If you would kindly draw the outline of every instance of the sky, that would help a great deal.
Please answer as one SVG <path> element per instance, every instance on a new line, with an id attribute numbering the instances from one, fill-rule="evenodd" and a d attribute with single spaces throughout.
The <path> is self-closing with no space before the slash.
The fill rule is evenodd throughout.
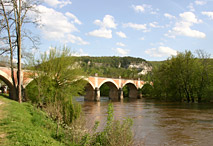
<path id="1" fill-rule="evenodd" d="M 39 50 L 33 50 L 34 53 L 43 52 L 48 52 L 51 47 L 56 47 L 59 49 L 64 46 L 68 47 L 72 50 L 74 55 L 103 56 L 126 56 L 139 57 L 151 61 L 156 61 L 165 60 L 172 55 L 176 55 L 179 52 L 183 52 L 187 50 L 194 52 L 199 49 L 203 50 L 208 53 L 213 54 L 213 0 L 44 0 L 42 4 L 36 7 L 40 11 L 39 24 L 36 31 L 40 38 L 40 43 Z"/>

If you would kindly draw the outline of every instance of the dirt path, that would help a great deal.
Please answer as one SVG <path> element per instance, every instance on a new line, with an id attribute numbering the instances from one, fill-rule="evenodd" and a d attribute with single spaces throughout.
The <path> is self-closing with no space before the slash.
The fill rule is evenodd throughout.
<path id="1" fill-rule="evenodd" d="M 0 105 L 3 104 L 5 104 L 1 101 L 0 100 Z"/>

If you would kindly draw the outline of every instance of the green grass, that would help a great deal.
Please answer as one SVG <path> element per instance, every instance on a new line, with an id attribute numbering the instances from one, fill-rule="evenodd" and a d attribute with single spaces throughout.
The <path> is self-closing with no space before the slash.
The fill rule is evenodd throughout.
<path id="1" fill-rule="evenodd" d="M 0 101 L 4 102 L 4 104 L 0 105 L 0 135 L 3 134 L 5 135 L 4 138 L 0 138 L 0 145 L 33 146 L 41 146 L 46 145 L 55 146 L 66 145 L 62 134 L 62 138 L 57 140 L 54 138 L 55 132 L 56 124 L 47 117 L 45 113 L 32 106 L 32 105 L 28 103 L 24 103 L 20 104 L 17 102 L 6 98 L 0 95 Z"/>
<path id="2" fill-rule="evenodd" d="M 93 132 L 91 132 L 82 125 L 85 122 L 80 118 L 75 121 L 66 129 L 61 127 L 59 129 L 59 134 L 56 139 L 56 123 L 49 118 L 47 116 L 44 112 L 31 105 L 30 103 L 24 103 L 20 104 L 17 102 L 6 98 L 0 95 L 0 102 L 4 102 L 0 106 L 0 145 L 3 146 L 60 146 L 67 145 L 71 146 L 74 145 L 78 146 L 85 145 L 92 145 L 115 146 L 119 145 L 126 146 L 133 145 L 133 134 L 131 130 L 132 120 L 128 119 L 122 121 L 118 121 L 114 120 L 113 115 L 113 106 L 109 104 L 108 113 L 107 124 L 104 128 L 104 130 L 99 132 L 93 129 Z M 95 128 L 96 129 L 98 125 L 96 125 Z"/>

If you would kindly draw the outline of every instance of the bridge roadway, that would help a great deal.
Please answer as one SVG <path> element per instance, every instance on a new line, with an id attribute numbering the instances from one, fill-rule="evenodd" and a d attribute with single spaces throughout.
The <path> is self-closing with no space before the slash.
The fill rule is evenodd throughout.
<path id="1" fill-rule="evenodd" d="M 112 78 L 98 77 L 97 73 L 95 76 L 90 76 L 84 80 L 88 81 L 88 83 L 85 88 L 86 93 L 84 97 L 85 97 L 85 100 L 98 101 L 100 101 L 100 88 L 103 84 L 107 84 L 108 85 L 110 89 L 109 94 L 109 98 L 113 100 L 123 99 L 123 88 L 126 84 L 128 86 L 129 90 L 129 98 L 141 98 L 142 96 L 142 92 L 141 94 L 140 90 L 146 82 L 139 80 L 141 79 L 136 80 L 128 79 L 122 79 L 121 77 L 117 78 Z M 0 67 L 0 80 L 2 80 L 6 83 L 9 88 L 10 98 L 16 100 L 14 94 L 15 96 L 15 90 L 13 86 L 11 75 L 11 71 L 10 68 L 6 67 Z M 21 75 L 21 79 L 23 87 L 24 89 L 33 79 L 29 77 L 30 72 L 31 71 L 23 70 Z M 14 71 L 15 75 L 13 76 L 17 77 L 16 72 L 18 71 L 15 69 Z M 17 78 L 15 78 L 15 81 L 17 85 Z"/>

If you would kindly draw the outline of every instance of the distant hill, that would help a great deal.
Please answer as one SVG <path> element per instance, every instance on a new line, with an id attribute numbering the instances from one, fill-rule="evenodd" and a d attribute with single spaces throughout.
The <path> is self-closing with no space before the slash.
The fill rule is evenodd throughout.
<path id="1" fill-rule="evenodd" d="M 85 63 L 87 63 L 91 66 L 95 66 L 99 65 L 100 66 L 117 67 L 127 68 L 132 64 L 139 64 L 143 62 L 148 63 L 146 64 L 151 65 L 144 59 L 140 58 L 128 57 L 130 56 L 126 57 L 119 57 L 113 56 L 107 57 L 103 56 L 105 57 L 94 57 L 86 56 L 83 56 L 79 57 L 75 57 L 78 58 L 76 59 Z"/>
<path id="2" fill-rule="evenodd" d="M 86 56 L 82 56 L 80 57 L 74 57 L 76 58 L 76 62 L 80 63 L 79 64 L 84 70 L 88 75 L 95 75 L 95 73 L 98 73 L 99 76 L 112 77 L 118 78 L 120 76 L 123 78 L 137 78 L 141 76 L 146 74 L 152 70 L 152 65 L 144 59 L 140 58 L 129 57 L 118 57 L 114 56 L 110 57 L 94 57 Z"/>

